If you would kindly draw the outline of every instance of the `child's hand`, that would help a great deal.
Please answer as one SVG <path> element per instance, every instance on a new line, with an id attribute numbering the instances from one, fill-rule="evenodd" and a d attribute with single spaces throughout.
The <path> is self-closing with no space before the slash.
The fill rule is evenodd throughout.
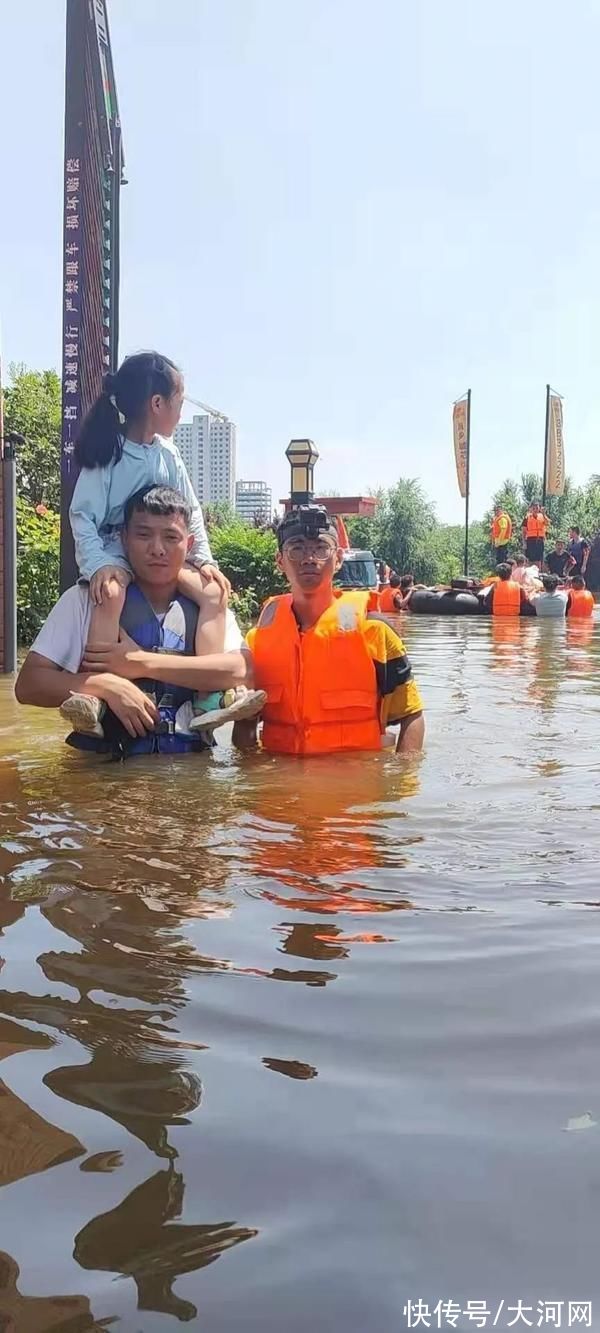
<path id="1" fill-rule="evenodd" d="M 200 572 L 203 580 L 207 583 L 213 581 L 217 584 L 221 591 L 221 601 L 228 601 L 231 594 L 231 584 L 221 570 L 211 563 L 205 563 L 200 567 Z"/>
<path id="2" fill-rule="evenodd" d="M 118 566 L 108 565 L 97 570 L 90 580 L 89 587 L 91 600 L 94 605 L 99 605 L 111 597 L 115 597 L 126 588 L 131 580 L 131 576 L 128 571 Z"/>

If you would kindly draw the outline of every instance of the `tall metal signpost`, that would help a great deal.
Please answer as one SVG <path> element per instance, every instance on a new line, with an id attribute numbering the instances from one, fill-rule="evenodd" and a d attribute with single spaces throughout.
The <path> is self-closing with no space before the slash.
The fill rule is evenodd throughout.
<path id="1" fill-rule="evenodd" d="M 67 0 L 66 32 L 63 269 L 61 508 L 61 588 L 71 585 L 77 577 L 68 512 L 77 473 L 73 448 L 83 417 L 99 393 L 104 373 L 117 367 L 118 351 L 119 274 L 119 208 L 123 169 L 121 131 L 110 42 L 106 0 Z"/>

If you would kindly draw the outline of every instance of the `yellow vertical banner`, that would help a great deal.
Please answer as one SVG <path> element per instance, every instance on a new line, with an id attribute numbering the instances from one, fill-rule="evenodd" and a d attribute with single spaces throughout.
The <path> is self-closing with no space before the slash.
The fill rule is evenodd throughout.
<path id="1" fill-rule="evenodd" d="M 551 392 L 549 400 L 548 435 L 546 458 L 545 493 L 549 496 L 560 496 L 564 493 L 565 479 L 565 468 L 562 399 L 556 394 Z"/>
<path id="2" fill-rule="evenodd" d="M 466 498 L 467 494 L 467 466 L 468 444 L 468 403 L 466 398 L 454 404 L 453 413 L 453 427 L 454 449 L 459 490 L 461 497 Z"/>

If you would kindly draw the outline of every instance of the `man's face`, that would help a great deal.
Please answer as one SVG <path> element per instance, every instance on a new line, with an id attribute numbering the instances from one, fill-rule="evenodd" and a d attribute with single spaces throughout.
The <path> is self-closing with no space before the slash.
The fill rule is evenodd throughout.
<path id="1" fill-rule="evenodd" d="M 537 503 L 533 503 L 532 506 L 532 510 L 533 514 L 538 514 L 540 510 L 540 505 Z"/>
<path id="2" fill-rule="evenodd" d="M 562 540 L 557 540 L 555 544 L 555 549 L 557 554 L 563 554 L 565 550 L 565 544 Z"/>
<path id="3" fill-rule="evenodd" d="M 158 588 L 175 582 L 193 543 L 193 539 L 182 514 L 155 515 L 140 511 L 133 511 L 128 527 L 122 533 L 123 546 L 135 575 L 140 579 Z"/>
<path id="4" fill-rule="evenodd" d="M 290 583 L 292 590 L 312 591 L 327 583 L 332 584 L 334 574 L 341 565 L 342 553 L 333 537 L 323 534 L 315 538 L 295 537 L 286 542 L 277 558 L 277 564 Z"/>

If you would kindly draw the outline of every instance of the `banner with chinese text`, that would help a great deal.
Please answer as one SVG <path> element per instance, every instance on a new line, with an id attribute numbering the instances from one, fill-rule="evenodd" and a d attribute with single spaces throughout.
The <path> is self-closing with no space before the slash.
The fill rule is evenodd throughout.
<path id="1" fill-rule="evenodd" d="M 466 398 L 454 404 L 453 413 L 453 426 L 454 448 L 458 483 L 460 495 L 465 499 L 467 492 L 467 462 L 468 440 L 468 403 Z"/>
<path id="2" fill-rule="evenodd" d="M 562 399 L 556 394 L 551 393 L 549 400 L 548 440 L 545 485 L 545 491 L 548 496 L 560 496 L 564 493 L 565 479 L 565 468 Z"/>

